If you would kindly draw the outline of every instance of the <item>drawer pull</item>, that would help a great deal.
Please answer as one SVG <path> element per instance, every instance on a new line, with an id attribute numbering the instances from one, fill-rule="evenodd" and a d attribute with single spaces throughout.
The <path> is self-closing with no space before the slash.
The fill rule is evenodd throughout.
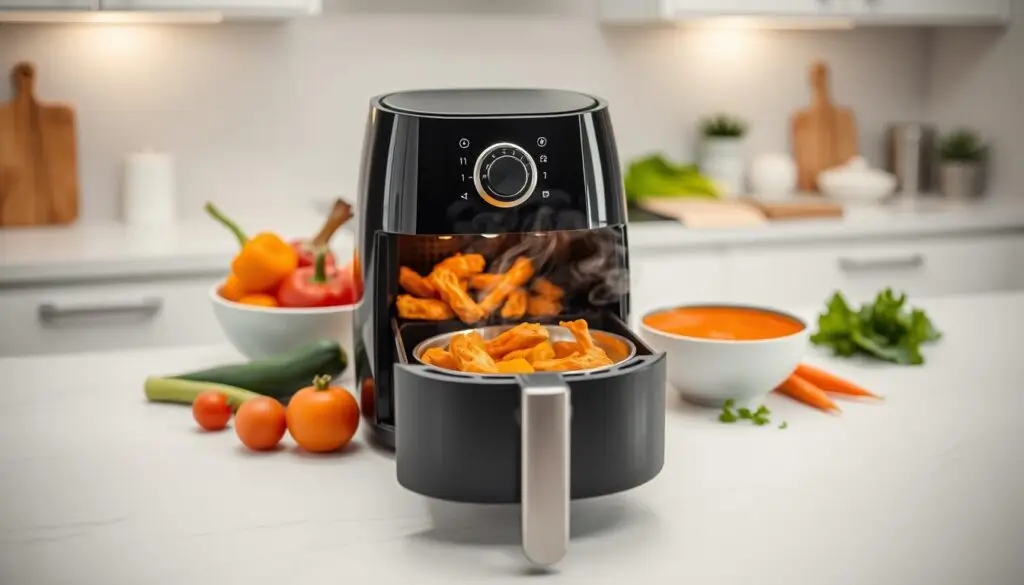
<path id="1" fill-rule="evenodd" d="M 850 258 L 840 258 L 838 262 L 841 270 L 848 272 L 890 269 L 903 269 L 918 268 L 924 265 L 925 259 L 923 255 L 919 254 L 911 254 L 913 255 L 891 257 L 854 259 Z"/>
<path id="2" fill-rule="evenodd" d="M 45 303 L 39 306 L 38 311 L 39 320 L 46 324 L 53 324 L 62 319 L 86 317 L 125 316 L 137 316 L 144 319 L 156 316 L 163 309 L 163 300 L 159 298 L 146 298 L 138 302 L 67 306 L 63 307 L 52 303 Z"/>

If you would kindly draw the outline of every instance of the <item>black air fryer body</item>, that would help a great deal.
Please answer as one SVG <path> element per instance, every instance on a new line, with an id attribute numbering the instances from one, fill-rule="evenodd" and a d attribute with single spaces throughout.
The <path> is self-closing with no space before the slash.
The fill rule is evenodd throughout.
<path id="1" fill-rule="evenodd" d="M 470 327 L 460 322 L 404 322 L 395 311 L 399 268 L 406 265 L 424 275 L 442 258 L 458 252 L 482 253 L 494 264 L 507 264 L 514 255 L 532 255 L 538 272 L 567 290 L 564 314 L 547 320 L 586 318 L 591 327 L 623 335 L 637 346 L 637 356 L 603 372 L 561 374 L 571 391 L 571 497 L 587 497 L 624 490 L 647 482 L 661 470 L 664 456 L 665 355 L 655 353 L 627 328 L 630 310 L 625 196 L 607 104 L 594 97 L 565 91 L 517 89 L 412 91 L 373 98 L 365 138 L 360 184 L 358 251 L 365 282 L 364 301 L 357 311 L 355 327 L 356 374 L 361 388 L 363 411 L 378 441 L 396 448 L 398 479 L 406 488 L 436 498 L 477 502 L 517 502 L 520 498 L 519 386 L 514 376 L 482 376 L 441 370 L 418 363 L 410 353 L 418 343 L 434 335 Z"/>

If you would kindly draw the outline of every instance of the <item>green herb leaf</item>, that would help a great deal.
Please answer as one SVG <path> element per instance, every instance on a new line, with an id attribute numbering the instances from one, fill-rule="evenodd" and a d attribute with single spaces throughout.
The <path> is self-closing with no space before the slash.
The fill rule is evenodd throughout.
<path id="1" fill-rule="evenodd" d="M 739 420 L 735 414 L 730 411 L 724 410 L 719 416 L 719 421 L 725 423 L 734 423 Z"/>
<path id="2" fill-rule="evenodd" d="M 747 408 L 740 408 L 738 412 L 739 412 L 739 418 L 744 419 L 749 419 L 753 418 L 752 412 Z"/>
<path id="3" fill-rule="evenodd" d="M 783 421 L 779 426 L 778 428 L 783 430 L 788 428 L 788 423 L 787 421 Z"/>
<path id="4" fill-rule="evenodd" d="M 830 348 L 835 356 L 848 357 L 860 354 L 902 365 L 918 365 L 925 362 L 920 346 L 939 340 L 942 335 L 922 310 L 908 308 L 906 294 L 896 294 L 890 287 L 878 293 L 872 303 L 866 303 L 855 311 L 838 291 L 828 300 L 826 311 L 818 316 L 818 329 L 811 337 L 811 342 L 816 345 Z"/>

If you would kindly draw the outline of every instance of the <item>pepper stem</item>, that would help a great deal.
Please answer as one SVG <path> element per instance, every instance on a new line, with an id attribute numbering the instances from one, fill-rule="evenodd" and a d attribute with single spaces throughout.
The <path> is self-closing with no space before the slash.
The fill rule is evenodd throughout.
<path id="1" fill-rule="evenodd" d="M 314 267 L 314 275 L 313 282 L 319 284 L 323 284 L 328 282 L 326 271 L 326 258 L 327 252 L 326 248 L 319 248 L 316 253 Z"/>
<path id="2" fill-rule="evenodd" d="M 211 202 L 207 202 L 204 206 L 205 211 L 212 217 L 231 231 L 238 240 L 241 246 L 245 246 L 248 241 L 248 237 L 235 222 L 230 219 L 217 208 Z"/>
<path id="3" fill-rule="evenodd" d="M 328 389 L 332 378 L 330 375 L 321 375 L 319 376 L 315 376 L 313 380 L 313 386 L 316 391 L 322 391 Z"/>

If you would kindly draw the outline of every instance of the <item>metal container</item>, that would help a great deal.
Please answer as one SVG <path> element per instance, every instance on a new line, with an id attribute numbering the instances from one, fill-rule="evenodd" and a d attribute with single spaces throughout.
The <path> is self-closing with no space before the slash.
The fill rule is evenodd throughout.
<path id="1" fill-rule="evenodd" d="M 583 370 L 572 370 L 576 373 L 587 373 L 610 368 L 617 364 L 630 359 L 636 355 L 636 347 L 634 343 L 619 335 L 603 331 L 591 329 L 590 334 L 597 346 L 604 350 L 613 363 L 603 367 Z M 413 356 L 418 362 L 423 363 L 422 356 L 429 348 L 446 348 L 453 336 L 477 332 L 485 340 L 489 340 L 514 327 L 514 325 L 496 325 L 480 328 L 463 330 L 434 336 L 418 344 L 413 351 Z M 553 342 L 562 341 L 572 341 L 576 340 L 567 328 L 553 325 L 543 325 L 549 334 L 549 341 Z"/>
<path id="2" fill-rule="evenodd" d="M 886 132 L 887 170 L 897 176 L 897 195 L 911 197 L 920 194 L 933 192 L 935 188 L 935 170 L 934 157 L 936 134 L 934 127 L 915 123 L 901 123 L 891 125 Z"/>

